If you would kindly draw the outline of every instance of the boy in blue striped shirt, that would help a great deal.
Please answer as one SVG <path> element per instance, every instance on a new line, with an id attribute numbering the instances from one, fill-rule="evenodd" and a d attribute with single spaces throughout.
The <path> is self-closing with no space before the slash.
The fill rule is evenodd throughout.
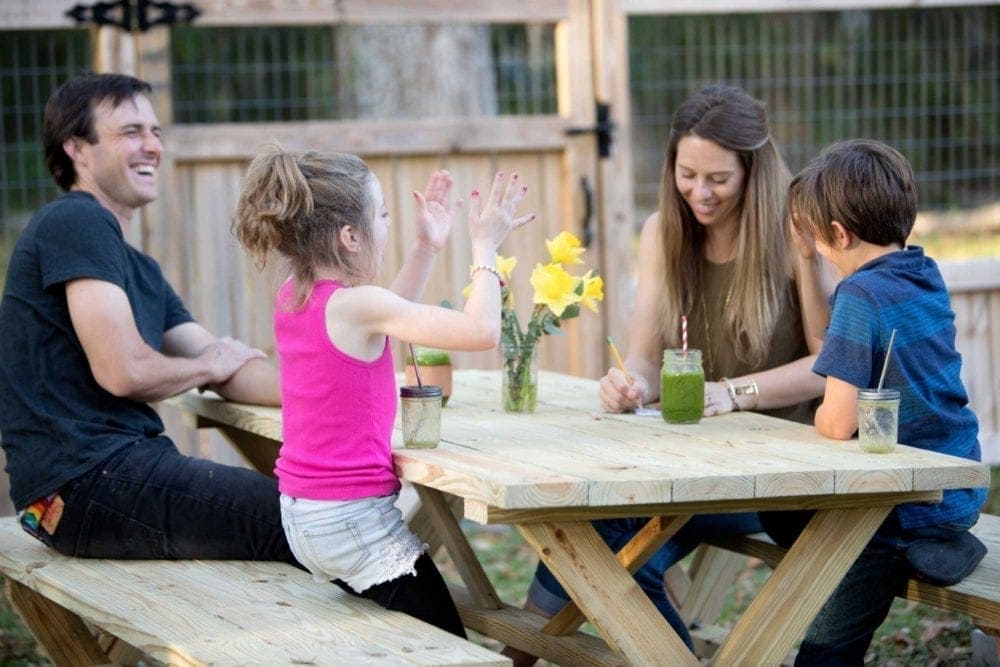
<path id="1" fill-rule="evenodd" d="M 788 205 L 792 223 L 804 242 L 836 267 L 842 278 L 832 298 L 831 318 L 822 350 L 812 370 L 827 378 L 824 400 L 814 419 L 821 435 L 846 441 L 858 428 L 858 389 L 877 387 L 892 330 L 897 332 L 883 386 L 901 392 L 898 440 L 907 445 L 980 461 L 977 418 L 967 406 L 968 398 L 960 377 L 961 358 L 955 347 L 954 314 L 937 264 L 917 246 L 905 246 L 916 216 L 916 188 L 911 167 L 902 155 L 885 144 L 865 139 L 835 142 L 816 157 L 791 183 Z M 935 561 L 934 567 L 944 569 L 927 575 L 951 581 L 970 572 L 985 551 L 968 530 L 977 520 L 987 489 L 945 490 L 941 504 L 904 503 L 892 512 L 811 625 L 798 653 L 796 664 L 817 665 L 862 664 L 870 640 L 911 573 L 908 563 L 918 565 L 920 544 L 945 542 L 951 557 L 945 562 Z M 789 517 L 769 517 L 763 521 L 779 542 L 788 542 Z"/>

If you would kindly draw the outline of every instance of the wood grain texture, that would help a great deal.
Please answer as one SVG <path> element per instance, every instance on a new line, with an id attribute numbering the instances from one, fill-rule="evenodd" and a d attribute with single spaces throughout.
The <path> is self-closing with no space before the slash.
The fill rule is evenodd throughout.
<path id="1" fill-rule="evenodd" d="M 466 627 L 496 639 L 506 645 L 515 647 L 557 664 L 574 665 L 626 665 L 626 661 L 609 647 L 603 640 L 590 634 L 576 632 L 564 637 L 543 634 L 542 628 L 548 618 L 506 604 L 500 609 L 484 609 L 474 604 L 468 591 L 463 587 L 451 585 L 449 589 L 462 617 L 463 622 Z"/>
<path id="2" fill-rule="evenodd" d="M 726 641 L 715 655 L 713 665 L 775 664 L 780 663 L 803 633 L 892 508 L 891 504 L 855 509 L 842 509 L 818 511 L 735 626 Z M 766 641 L 753 641 L 766 636 Z"/>
<path id="3" fill-rule="evenodd" d="M 618 552 L 615 557 L 630 573 L 634 573 L 690 519 L 690 514 L 667 517 L 652 517 Z M 572 633 L 586 621 L 586 617 L 575 603 L 569 602 L 543 627 L 543 632 L 554 635 L 564 635 Z"/>
<path id="4" fill-rule="evenodd" d="M 635 664 L 697 665 L 698 661 L 669 626 L 649 599 L 611 552 L 588 521 L 519 525 L 518 529 L 580 608 L 592 622 L 606 641 Z"/>
<path id="5" fill-rule="evenodd" d="M 8 579 L 5 583 L 5 592 L 12 606 L 16 610 L 22 621 L 55 664 L 70 667 L 81 667 L 108 662 L 110 658 L 79 616 L 52 602 L 16 580 Z"/>
<path id="6" fill-rule="evenodd" d="M 603 517 L 601 507 L 620 517 L 621 508 L 686 503 L 738 507 L 743 500 L 746 508 L 820 507 L 839 496 L 859 497 L 882 493 L 904 494 L 989 485 L 988 468 L 975 462 L 902 446 L 886 456 L 862 453 L 856 441 L 836 441 L 818 436 L 813 428 L 752 413 L 735 413 L 704 420 L 694 425 L 669 425 L 656 418 L 604 414 L 597 411 L 597 382 L 554 373 L 541 372 L 538 412 L 527 415 L 512 415 L 501 411 L 499 371 L 457 370 L 453 397 L 442 414 L 442 445 L 430 450 L 394 449 L 397 473 L 408 481 L 463 497 L 473 513 L 489 513 L 496 521 L 503 511 L 583 507 Z M 281 439 L 280 410 L 240 405 L 189 392 L 168 402 L 184 410 L 277 441 Z"/>
<path id="7" fill-rule="evenodd" d="M 0 574 L 28 588 L 62 608 L 136 648 L 157 661 L 172 664 L 430 664 L 508 665 L 507 659 L 408 616 L 385 610 L 284 564 L 226 561 L 123 561 L 72 559 L 60 555 L 24 534 L 13 520 L 0 523 Z"/>
<path id="8" fill-rule="evenodd" d="M 417 491 L 422 504 L 421 511 L 428 513 L 437 532 L 441 537 L 475 605 L 480 608 L 489 609 L 500 609 L 503 605 L 493 586 L 458 524 L 446 497 L 439 491 L 417 485 Z"/>

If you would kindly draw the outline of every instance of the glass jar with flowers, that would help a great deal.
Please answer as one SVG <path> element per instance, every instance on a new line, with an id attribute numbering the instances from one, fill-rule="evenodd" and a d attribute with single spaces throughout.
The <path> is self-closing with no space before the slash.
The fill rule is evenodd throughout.
<path id="1" fill-rule="evenodd" d="M 563 265 L 583 264 L 581 256 L 585 251 L 577 237 L 566 231 L 545 242 L 552 261 L 546 264 L 537 263 L 529 279 L 533 290 L 533 305 L 526 327 L 522 328 L 515 306 L 510 277 L 518 261 L 513 257 L 497 256 L 497 267 L 505 283 L 501 290 L 502 301 L 501 342 L 502 405 L 507 412 L 534 412 L 537 405 L 537 345 L 543 335 L 559 334 L 562 321 L 579 316 L 581 304 L 596 312 L 598 303 L 603 300 L 603 279 L 592 270 L 581 276 L 571 274 Z"/>

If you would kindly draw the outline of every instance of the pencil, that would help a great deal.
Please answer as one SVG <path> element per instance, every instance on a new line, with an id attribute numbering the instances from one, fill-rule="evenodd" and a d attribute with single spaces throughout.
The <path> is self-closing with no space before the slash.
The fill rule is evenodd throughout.
<path id="1" fill-rule="evenodd" d="M 608 336 L 606 340 L 615 359 L 618 366 L 624 374 L 627 381 L 630 385 L 633 383 L 632 377 L 626 368 L 618 350 L 610 336 Z"/>

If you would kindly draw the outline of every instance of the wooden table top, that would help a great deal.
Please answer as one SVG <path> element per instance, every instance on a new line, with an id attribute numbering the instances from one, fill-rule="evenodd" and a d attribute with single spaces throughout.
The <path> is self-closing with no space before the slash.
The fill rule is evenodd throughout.
<path id="1" fill-rule="evenodd" d="M 442 413 L 442 442 L 434 449 L 402 449 L 398 419 L 394 440 L 394 458 L 400 478 L 462 497 L 467 501 L 466 515 L 484 521 L 492 519 L 469 508 L 479 506 L 502 510 L 529 510 L 578 507 L 634 507 L 634 514 L 645 514 L 651 509 L 642 505 L 689 504 L 688 509 L 721 509 L 718 501 L 732 501 L 743 509 L 768 508 L 770 499 L 813 496 L 822 507 L 819 497 L 929 491 L 990 485 L 988 467 L 972 461 L 903 446 L 886 455 L 861 452 L 857 440 L 837 441 L 819 436 L 813 427 L 748 412 L 708 418 L 692 425 L 669 425 L 657 416 L 613 415 L 600 411 L 597 381 L 540 371 L 537 412 L 530 414 L 507 414 L 501 407 L 499 371 L 455 371 L 453 395 Z M 216 397 L 191 392 L 170 400 L 171 404 L 203 417 L 281 442 L 280 409 L 227 403 Z"/>

